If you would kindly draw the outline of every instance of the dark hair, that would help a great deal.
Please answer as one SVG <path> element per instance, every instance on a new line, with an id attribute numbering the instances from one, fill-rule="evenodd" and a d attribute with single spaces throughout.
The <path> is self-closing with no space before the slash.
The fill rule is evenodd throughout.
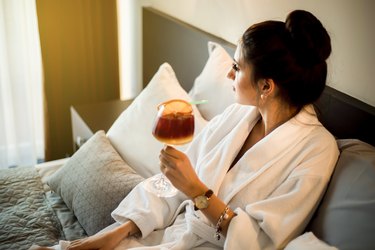
<path id="1" fill-rule="evenodd" d="M 309 12 L 301 10 L 295 10 L 288 15 L 285 23 L 280 21 L 267 21 L 256 24 L 247 29 L 243 35 L 241 41 L 242 56 L 253 68 L 255 82 L 261 79 L 272 79 L 279 88 L 281 97 L 288 103 L 300 109 L 305 105 L 312 103 L 317 100 L 323 91 L 326 83 L 327 69 L 326 59 L 328 58 L 331 52 L 331 47 L 330 38 L 326 30 L 318 19 Z"/>

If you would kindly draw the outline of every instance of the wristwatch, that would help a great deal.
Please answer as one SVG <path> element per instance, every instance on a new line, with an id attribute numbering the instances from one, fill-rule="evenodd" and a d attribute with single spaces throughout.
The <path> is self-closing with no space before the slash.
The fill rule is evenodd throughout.
<path id="1" fill-rule="evenodd" d="M 213 191 L 210 189 L 203 194 L 198 196 L 193 199 L 194 201 L 194 208 L 195 210 L 199 210 L 207 208 L 209 204 L 209 201 L 212 195 L 213 195 Z"/>

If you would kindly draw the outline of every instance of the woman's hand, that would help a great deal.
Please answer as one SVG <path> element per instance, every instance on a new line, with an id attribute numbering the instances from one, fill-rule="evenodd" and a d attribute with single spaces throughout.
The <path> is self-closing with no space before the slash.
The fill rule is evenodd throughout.
<path id="1" fill-rule="evenodd" d="M 208 188 L 201 182 L 191 164 L 190 161 L 186 155 L 180 151 L 170 146 L 167 146 L 163 149 L 162 149 L 159 157 L 160 161 L 160 166 L 161 170 L 164 174 L 171 182 L 174 186 L 186 195 L 191 198 L 193 198 L 205 192 Z"/>
<path id="2" fill-rule="evenodd" d="M 104 250 L 109 249 L 107 250 L 113 249 L 118 245 L 121 240 L 121 238 L 117 240 L 116 238 L 111 231 L 108 231 L 85 238 L 73 241 L 70 243 L 67 249 L 70 250 L 74 250 L 93 249 Z"/>
<path id="3" fill-rule="evenodd" d="M 139 228 L 138 228 L 133 221 L 129 221 L 109 231 L 98 233 L 92 236 L 85 238 L 73 241 L 70 243 L 67 249 L 70 250 L 80 250 L 89 249 L 106 250 L 110 250 L 115 248 L 121 241 L 123 239 L 128 236 L 132 235 L 139 232 Z"/>

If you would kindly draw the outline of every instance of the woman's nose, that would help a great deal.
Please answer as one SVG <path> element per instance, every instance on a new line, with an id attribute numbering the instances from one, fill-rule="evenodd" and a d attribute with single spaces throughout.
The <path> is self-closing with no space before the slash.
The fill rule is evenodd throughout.
<path id="1" fill-rule="evenodd" d="M 232 80 L 234 80 L 234 76 L 235 76 L 233 68 L 231 67 L 227 73 L 227 78 L 228 78 Z"/>

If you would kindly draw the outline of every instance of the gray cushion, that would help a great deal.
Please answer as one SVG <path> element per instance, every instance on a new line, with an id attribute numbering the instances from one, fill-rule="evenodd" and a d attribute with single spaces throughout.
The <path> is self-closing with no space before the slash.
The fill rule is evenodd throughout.
<path id="1" fill-rule="evenodd" d="M 112 146 L 103 131 L 98 131 L 95 135 L 90 138 L 71 158 L 65 165 L 50 177 L 47 182 L 53 190 L 61 196 L 68 207 L 73 211 L 81 225 L 89 235 L 94 234 L 100 230 L 114 222 L 110 214 L 134 186 L 144 179 L 135 173 L 122 159 Z"/>
<path id="2" fill-rule="evenodd" d="M 358 140 L 337 140 L 341 153 L 326 194 L 308 228 L 308 230 L 313 231 L 316 236 L 329 244 L 337 247 L 341 250 L 350 249 L 356 250 L 365 249 L 375 249 L 375 163 L 375 147 Z"/>

